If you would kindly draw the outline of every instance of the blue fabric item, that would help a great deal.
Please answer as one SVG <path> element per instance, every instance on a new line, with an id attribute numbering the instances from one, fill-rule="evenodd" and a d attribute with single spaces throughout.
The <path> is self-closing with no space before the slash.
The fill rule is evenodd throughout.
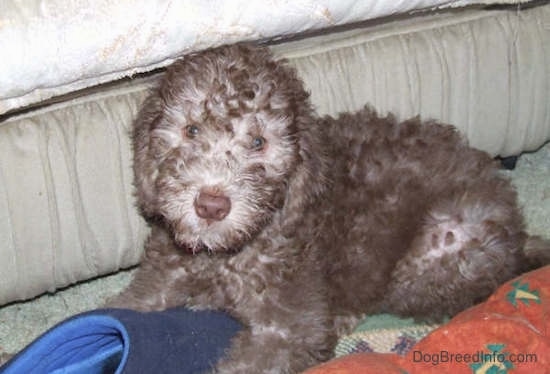
<path id="1" fill-rule="evenodd" d="M 71 317 L 55 326 L 34 341 L 0 369 L 0 374 L 95 374 L 122 373 L 126 374 L 143 373 L 183 374 L 200 373 L 211 370 L 214 364 L 221 358 L 228 347 L 231 339 L 240 329 L 241 325 L 225 313 L 212 311 L 193 311 L 183 308 L 175 308 L 160 312 L 143 313 L 124 309 L 105 309 L 88 312 Z"/>

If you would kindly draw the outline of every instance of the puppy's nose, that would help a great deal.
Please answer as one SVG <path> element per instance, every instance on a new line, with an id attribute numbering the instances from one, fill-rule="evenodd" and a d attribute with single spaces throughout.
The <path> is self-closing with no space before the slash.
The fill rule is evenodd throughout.
<path id="1" fill-rule="evenodd" d="M 194 202 L 194 205 L 196 213 L 199 217 L 209 220 L 221 221 L 227 216 L 231 208 L 231 202 L 228 197 L 220 193 L 216 193 L 206 190 L 201 190 Z"/>

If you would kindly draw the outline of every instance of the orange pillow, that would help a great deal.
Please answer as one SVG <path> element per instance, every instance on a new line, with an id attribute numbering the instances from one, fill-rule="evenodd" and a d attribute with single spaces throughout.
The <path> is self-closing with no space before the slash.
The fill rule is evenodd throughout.
<path id="1" fill-rule="evenodd" d="M 362 353 L 345 356 L 307 370 L 306 374 L 435 374 L 448 373 L 489 374 L 550 373 L 550 341 L 548 337 L 550 298 L 550 265 L 523 275 L 501 286 L 488 300 L 461 313 L 446 324 L 438 328 L 416 344 L 404 357 L 394 354 Z"/>

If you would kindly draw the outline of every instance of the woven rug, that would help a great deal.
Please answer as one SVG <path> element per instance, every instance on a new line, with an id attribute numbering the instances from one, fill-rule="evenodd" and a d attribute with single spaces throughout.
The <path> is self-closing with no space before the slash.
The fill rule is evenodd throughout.
<path id="1" fill-rule="evenodd" d="M 381 314 L 367 317 L 361 322 L 351 334 L 341 337 L 335 349 L 335 356 L 338 357 L 353 353 L 370 352 L 406 354 L 415 344 L 440 325 L 434 324 L 417 324 L 411 319 L 401 319 L 388 315 Z"/>

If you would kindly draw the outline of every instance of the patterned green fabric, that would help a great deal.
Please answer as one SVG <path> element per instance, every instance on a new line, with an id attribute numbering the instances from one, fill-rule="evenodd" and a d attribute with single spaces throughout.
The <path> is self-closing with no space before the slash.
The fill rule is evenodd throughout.
<path id="1" fill-rule="evenodd" d="M 339 339 L 338 343 L 335 349 L 335 356 L 341 356 L 353 353 L 366 352 L 392 353 L 405 354 L 421 339 L 437 327 L 439 325 L 431 324 L 417 324 L 411 319 L 402 319 L 388 315 L 382 314 L 383 315 L 370 316 L 366 317 L 356 328 L 352 333 Z"/>

